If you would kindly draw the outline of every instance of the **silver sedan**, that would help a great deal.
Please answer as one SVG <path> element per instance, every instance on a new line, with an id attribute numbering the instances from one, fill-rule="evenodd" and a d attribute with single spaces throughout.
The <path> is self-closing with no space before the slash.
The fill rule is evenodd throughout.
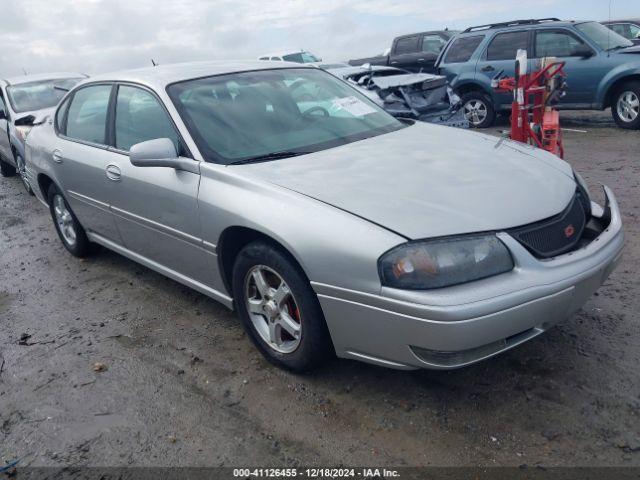
<path id="1" fill-rule="evenodd" d="M 544 151 L 473 132 L 395 119 L 348 84 L 319 69 L 283 62 L 182 64 L 111 74 L 84 81 L 67 95 L 50 120 L 30 133 L 27 146 L 27 173 L 40 201 L 49 208 L 60 239 L 70 254 L 83 257 L 98 243 L 188 286 L 236 310 L 254 343 L 276 365 L 304 372 L 335 355 L 400 369 L 460 367 L 487 358 L 533 338 L 574 313 L 604 281 L 620 260 L 624 241 L 620 213 L 612 192 L 605 187 L 602 205 L 593 202 L 583 181 L 566 163 Z"/>

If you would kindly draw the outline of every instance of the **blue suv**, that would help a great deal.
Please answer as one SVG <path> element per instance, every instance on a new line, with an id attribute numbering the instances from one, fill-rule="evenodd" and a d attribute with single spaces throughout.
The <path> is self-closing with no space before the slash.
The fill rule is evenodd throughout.
<path id="1" fill-rule="evenodd" d="M 510 110 L 513 95 L 496 93 L 491 86 L 492 79 L 502 70 L 506 76 L 514 76 L 516 52 L 520 49 L 528 50 L 529 71 L 535 71 L 542 57 L 555 57 L 565 62 L 568 88 L 558 107 L 562 109 L 591 110 L 603 110 L 611 106 L 613 118 L 620 127 L 628 129 L 640 129 L 640 46 L 634 46 L 631 42 L 597 22 L 585 22 L 563 21 L 552 19 L 522 20 L 468 28 L 451 40 L 443 50 L 436 65 L 440 74 L 446 75 L 453 89 L 461 96 L 467 117 L 472 126 L 479 128 L 490 127 L 493 123 L 497 112 Z"/>

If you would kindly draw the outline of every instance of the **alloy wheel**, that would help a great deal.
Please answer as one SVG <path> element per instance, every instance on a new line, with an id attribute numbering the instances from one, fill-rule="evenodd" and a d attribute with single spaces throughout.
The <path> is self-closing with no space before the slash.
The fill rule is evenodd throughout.
<path id="1" fill-rule="evenodd" d="M 74 224 L 72 214 L 68 209 L 62 195 L 56 194 L 53 199 L 53 209 L 57 224 L 62 235 L 66 243 L 71 247 L 75 246 L 77 239 L 77 235 Z"/>
<path id="2" fill-rule="evenodd" d="M 617 105 L 616 105 L 618 116 L 625 122 L 629 123 L 635 121 L 640 114 L 640 99 L 636 93 L 632 91 L 625 91 L 618 98 Z"/>
<path id="3" fill-rule="evenodd" d="M 281 276 L 275 270 L 263 265 L 257 265 L 250 269 L 245 278 L 244 284 L 245 302 L 248 313 L 255 329 L 265 343 L 272 349 L 280 353 L 288 354 L 294 352 L 301 343 L 302 325 L 300 311 L 292 291 Z"/>
<path id="4" fill-rule="evenodd" d="M 474 125 L 478 125 L 482 123 L 487 117 L 488 113 L 487 105 L 480 100 L 476 99 L 472 99 L 467 102 L 464 106 L 464 110 L 465 116 L 469 122 Z"/>

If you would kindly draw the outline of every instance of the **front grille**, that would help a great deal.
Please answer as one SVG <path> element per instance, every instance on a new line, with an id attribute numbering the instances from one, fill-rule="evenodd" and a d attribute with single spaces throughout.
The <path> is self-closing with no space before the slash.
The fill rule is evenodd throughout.
<path id="1" fill-rule="evenodd" d="M 566 210 L 554 217 L 543 221 L 510 230 L 507 232 L 538 258 L 550 258 L 573 250 L 579 243 L 588 220 L 585 210 L 581 192 L 577 191 Z"/>

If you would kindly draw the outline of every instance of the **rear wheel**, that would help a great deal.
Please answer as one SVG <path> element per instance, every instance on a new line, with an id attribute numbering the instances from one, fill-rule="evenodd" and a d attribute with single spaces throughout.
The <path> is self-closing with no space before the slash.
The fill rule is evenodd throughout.
<path id="1" fill-rule="evenodd" d="M 91 249 L 91 244 L 86 235 L 85 231 L 77 219 L 58 188 L 52 184 L 49 189 L 48 194 L 48 202 L 52 219 L 58 235 L 64 246 L 72 255 L 82 258 L 88 255 Z"/>
<path id="2" fill-rule="evenodd" d="M 640 81 L 632 81 L 625 84 L 618 90 L 614 96 L 611 108 L 613 118 L 619 127 L 626 129 L 640 129 Z"/>
<path id="3" fill-rule="evenodd" d="M 275 246 L 265 242 L 254 242 L 245 247 L 239 254 L 233 269 L 233 291 L 236 308 L 241 319 L 254 344 L 269 361 L 283 368 L 298 372 L 308 371 L 322 364 L 332 356 L 333 348 L 320 305 L 317 297 L 305 275 L 290 257 Z"/>
<path id="4" fill-rule="evenodd" d="M 490 97 L 481 91 L 472 91 L 462 95 L 461 100 L 465 116 L 473 128 L 487 128 L 493 125 L 496 115 L 495 109 L 492 101 Z"/>

